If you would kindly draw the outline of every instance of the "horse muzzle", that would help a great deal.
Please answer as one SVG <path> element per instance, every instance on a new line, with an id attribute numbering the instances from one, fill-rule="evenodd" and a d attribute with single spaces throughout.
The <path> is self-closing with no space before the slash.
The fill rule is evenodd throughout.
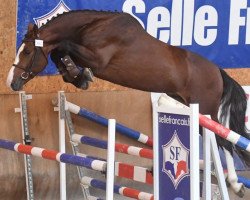
<path id="1" fill-rule="evenodd" d="M 18 91 L 22 90 L 24 83 L 24 81 L 21 77 L 12 82 L 10 86 L 12 90 L 17 91 Z"/>

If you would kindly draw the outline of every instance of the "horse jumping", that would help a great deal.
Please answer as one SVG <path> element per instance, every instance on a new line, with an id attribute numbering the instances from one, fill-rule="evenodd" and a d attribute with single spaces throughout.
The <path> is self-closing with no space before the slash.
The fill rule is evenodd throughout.
<path id="1" fill-rule="evenodd" d="M 240 85 L 226 74 L 223 70 L 218 68 L 215 64 L 196 54 L 180 48 L 165 44 L 149 35 L 131 15 L 124 13 L 82 10 L 83 11 L 73 11 L 60 15 L 38 29 L 36 25 L 30 24 L 22 44 L 19 49 L 16 58 L 8 76 L 7 83 L 12 89 L 17 91 L 21 89 L 23 85 L 33 78 L 46 67 L 49 54 L 52 53 L 52 59 L 70 78 L 70 73 L 62 68 L 62 59 L 68 54 L 77 67 L 90 68 L 94 76 L 124 86 L 145 91 L 165 93 L 186 105 L 193 103 L 199 103 L 201 114 L 210 114 L 212 119 L 225 124 L 229 120 L 229 129 L 242 134 L 245 138 L 250 138 L 245 128 L 246 95 Z M 221 138 L 217 137 L 218 144 L 231 154 L 235 148 L 241 157 L 250 157 L 247 153 L 234 147 L 231 143 Z M 74 85 L 84 88 L 88 87 L 87 83 L 91 80 L 91 76 L 85 76 L 82 70 L 74 77 L 78 78 Z M 242 196 L 243 188 L 236 183 L 232 185 L 236 193 Z M 42 45 L 35 45 L 37 41 L 42 41 Z M 221 106 L 221 112 L 218 117 L 219 106 Z M 246 162 L 250 166 L 249 158 Z M 228 113 L 231 118 L 226 118 Z M 74 82 L 74 79 L 67 82 Z M 80 85 L 77 81 L 81 81 Z"/>

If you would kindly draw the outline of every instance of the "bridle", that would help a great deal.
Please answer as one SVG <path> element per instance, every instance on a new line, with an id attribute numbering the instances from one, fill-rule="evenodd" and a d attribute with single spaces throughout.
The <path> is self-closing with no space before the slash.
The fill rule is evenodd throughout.
<path id="1" fill-rule="evenodd" d="M 37 56 L 39 52 L 40 51 L 41 51 L 46 60 L 47 64 L 48 62 L 48 60 L 42 48 L 42 47 L 35 46 L 35 47 L 35 52 L 32 58 L 28 67 L 26 68 L 22 66 L 18 66 L 17 64 L 13 64 L 13 66 L 18 68 L 22 70 L 23 71 L 21 75 L 21 78 L 25 80 L 27 80 L 29 77 L 34 78 L 37 74 L 38 73 L 34 73 L 32 70 L 34 64 Z M 33 42 L 34 44 L 35 45 L 35 41 L 36 39 L 25 39 L 24 38 L 23 43 L 26 42 Z"/>

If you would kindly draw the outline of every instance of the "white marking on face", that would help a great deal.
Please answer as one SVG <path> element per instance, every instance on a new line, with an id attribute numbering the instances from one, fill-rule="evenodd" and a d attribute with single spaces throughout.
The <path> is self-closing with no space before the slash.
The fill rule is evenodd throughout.
<path id="1" fill-rule="evenodd" d="M 20 59 L 19 57 L 21 52 L 22 52 L 25 46 L 25 44 L 23 43 L 18 50 L 14 63 L 14 64 L 18 64 Z"/>
<path id="2" fill-rule="evenodd" d="M 13 79 L 14 74 L 14 70 L 15 68 L 16 67 L 12 66 L 8 74 L 7 81 L 6 80 L 6 85 L 11 88 L 11 84 Z"/>
<path id="3" fill-rule="evenodd" d="M 8 87 L 11 87 L 12 79 L 13 81 L 14 71 L 15 67 L 13 66 L 12 66 L 8 74 L 7 80 L 6 83 Z M 16 65 L 19 63 L 20 59 L 19 57 L 21 52 L 22 52 L 25 46 L 25 44 L 23 43 L 18 50 L 14 63 Z"/>

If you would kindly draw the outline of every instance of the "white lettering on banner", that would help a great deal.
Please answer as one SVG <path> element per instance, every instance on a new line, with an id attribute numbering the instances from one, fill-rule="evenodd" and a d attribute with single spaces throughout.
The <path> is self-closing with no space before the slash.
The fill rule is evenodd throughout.
<path id="1" fill-rule="evenodd" d="M 229 33 L 229 39 L 228 43 L 231 45 L 234 45 L 239 44 L 240 28 L 246 26 L 246 17 L 242 16 L 241 13 L 244 9 L 247 9 L 247 12 L 248 11 L 247 7 L 247 0 L 231 0 L 230 16 Z M 247 36 L 246 34 L 246 36 L 248 43 L 250 39 L 249 33 Z M 249 29 L 250 27 L 246 27 L 246 29 Z M 248 14 L 249 12 L 246 13 L 248 18 Z M 246 31 L 247 34 L 250 31 Z M 248 23 L 249 25 L 249 22 Z"/>
<path id="2" fill-rule="evenodd" d="M 203 46 L 207 46 L 212 44 L 216 39 L 217 35 L 218 13 L 214 7 L 205 5 L 200 7 L 195 14 L 194 7 L 194 0 L 173 0 L 172 3 L 172 8 L 171 13 L 167 8 L 160 6 L 156 7 L 149 11 L 147 21 L 147 25 L 146 29 L 149 34 L 158 39 L 166 43 L 168 42 L 172 45 L 178 46 L 183 45 L 192 45 L 193 38 L 196 43 Z M 146 6 L 144 1 L 140 0 L 126 0 L 123 5 L 123 11 L 128 13 L 135 17 L 144 28 L 145 26 L 144 22 L 135 14 L 146 13 Z M 194 21 L 195 19 L 195 28 L 193 28 Z"/>
<path id="3" fill-rule="evenodd" d="M 208 28 L 211 27 L 216 27 L 218 24 L 218 16 L 217 12 L 214 7 L 210 6 L 202 6 L 197 10 L 195 20 L 195 25 L 194 38 L 197 44 L 201 45 L 202 46 L 206 46 L 210 45 L 216 40 L 217 34 L 217 29 L 215 28 Z"/>
<path id="4" fill-rule="evenodd" d="M 183 31 L 184 35 L 182 39 L 182 45 L 192 45 L 193 32 L 194 20 L 194 0 L 189 0 L 187 4 L 187 1 L 184 2 L 184 6 L 183 21 Z"/>
<path id="5" fill-rule="evenodd" d="M 183 7 L 182 6 L 182 0 L 174 0 L 172 4 L 171 21 L 171 42 L 170 40 L 171 45 L 180 46 L 181 44 L 182 20 L 183 19 L 182 14 Z"/>
<path id="6" fill-rule="evenodd" d="M 168 9 L 163 7 L 156 7 L 152 9 L 152 10 L 148 15 L 148 21 L 147 28 L 147 32 L 154 37 L 156 37 L 156 39 L 158 35 L 159 40 L 163 41 L 164 42 L 168 42 L 170 38 L 170 13 Z M 159 36 L 158 34 L 158 30 L 160 30 L 159 33 Z M 165 29 L 167 30 L 162 30 L 160 29 Z"/>
<path id="7" fill-rule="evenodd" d="M 133 17 L 137 19 L 140 24 L 141 24 L 144 29 L 145 27 L 143 21 L 133 14 L 133 9 L 135 9 L 135 12 L 138 13 L 145 13 L 146 9 L 145 2 L 144 4 L 143 0 L 126 0 L 123 5 L 123 8 L 122 8 L 124 12 L 131 14 Z"/>
<path id="8" fill-rule="evenodd" d="M 247 8 L 247 23 L 246 28 L 247 26 L 246 31 L 246 42 L 244 43 L 249 44 L 250 44 L 250 8 Z"/>

